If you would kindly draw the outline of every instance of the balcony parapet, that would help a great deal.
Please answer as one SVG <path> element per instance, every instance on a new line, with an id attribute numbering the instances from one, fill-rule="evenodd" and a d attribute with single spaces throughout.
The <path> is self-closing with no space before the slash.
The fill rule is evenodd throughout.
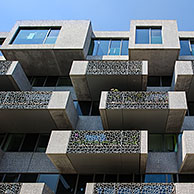
<path id="1" fill-rule="evenodd" d="M 99 109 L 104 129 L 142 129 L 146 128 L 151 132 L 180 132 L 181 128 L 187 108 L 186 97 L 184 92 L 146 92 L 138 91 L 140 92 L 118 91 L 110 91 L 108 92 L 102 92 L 101 97 Z"/>
<path id="2" fill-rule="evenodd" d="M 147 131 L 140 131 L 136 130 L 128 131 L 106 131 L 81 130 L 77 131 L 52 131 L 52 132 L 46 152 L 47 155 L 56 167 L 62 173 L 104 173 L 102 172 L 111 173 L 126 173 L 126 169 L 132 172 L 145 172 L 145 170 L 148 152 L 147 138 Z"/>
<path id="3" fill-rule="evenodd" d="M 31 90 L 31 85 L 27 77 L 18 61 L 10 61 L 0 60 L 0 83 L 1 81 L 0 89 L 1 91 L 5 91 L 14 90 L 12 91 L 18 90 L 22 90 L 26 91 L 27 90 Z"/>
<path id="4" fill-rule="evenodd" d="M 78 100 L 84 101 L 85 100 L 99 100 L 101 91 L 104 90 L 109 90 L 112 88 L 118 88 L 122 90 L 146 90 L 147 83 L 148 69 L 147 67 L 149 62 L 145 61 L 139 61 L 117 60 L 92 60 L 90 61 L 74 61 L 70 73 L 70 75 Z"/>
<path id="5" fill-rule="evenodd" d="M 45 132 L 50 132 L 51 129 L 58 129 L 75 128 L 76 124 L 77 124 L 78 116 L 75 108 L 73 102 L 70 92 L 66 91 L 54 91 L 56 92 L 48 91 L 31 91 L 15 92 L 0 92 L 0 112 L 1 132 L 12 132 L 28 132 L 36 130 L 41 130 Z M 12 119 L 11 123 L 7 122 L 8 116 Z"/>
<path id="6" fill-rule="evenodd" d="M 87 183 L 86 190 L 85 194 L 92 194 L 111 193 L 153 193 L 151 194 L 159 193 L 172 194 L 176 194 L 176 192 L 175 185 L 172 183 Z"/>

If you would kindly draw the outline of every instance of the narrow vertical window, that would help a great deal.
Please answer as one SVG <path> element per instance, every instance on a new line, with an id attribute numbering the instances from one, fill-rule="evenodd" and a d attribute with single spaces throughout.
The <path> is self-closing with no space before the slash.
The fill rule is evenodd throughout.
<path id="1" fill-rule="evenodd" d="M 162 44 L 162 38 L 161 33 L 161 29 L 151 29 L 151 44 Z"/>
<path id="2" fill-rule="evenodd" d="M 186 56 L 191 55 L 190 47 L 189 43 L 190 44 L 188 39 L 180 39 L 180 48 L 181 46 L 180 52 L 180 56 Z"/>
<path id="3" fill-rule="evenodd" d="M 138 44 L 149 44 L 149 29 L 139 28 L 137 28 L 136 31 L 136 39 L 135 43 Z"/>

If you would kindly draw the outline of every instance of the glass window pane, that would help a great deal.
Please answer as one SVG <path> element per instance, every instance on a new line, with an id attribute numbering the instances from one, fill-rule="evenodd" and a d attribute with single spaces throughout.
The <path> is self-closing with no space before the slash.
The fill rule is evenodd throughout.
<path id="1" fill-rule="evenodd" d="M 29 173 L 27 174 L 21 174 L 20 179 L 19 177 L 19 182 L 24 183 L 31 183 L 36 182 L 38 175 L 38 174 Z"/>
<path id="2" fill-rule="evenodd" d="M 191 45 L 192 55 L 194 55 L 194 41 L 191 41 Z"/>
<path id="3" fill-rule="evenodd" d="M 33 152 L 35 148 L 36 143 L 38 138 L 38 134 L 26 134 L 24 141 L 22 145 L 21 150 L 23 152 Z"/>
<path id="4" fill-rule="evenodd" d="M 98 56 L 107 55 L 108 54 L 109 44 L 110 40 L 99 40 L 99 44 L 98 48 L 97 53 Z"/>
<path id="5" fill-rule="evenodd" d="M 73 194 L 75 190 L 76 181 L 77 179 L 77 175 L 65 174 L 63 176 L 62 174 L 65 189 L 65 193 L 69 194 Z"/>
<path id="6" fill-rule="evenodd" d="M 7 138 L 4 144 L 3 149 L 5 151 L 15 152 L 19 151 L 19 149 L 21 145 L 24 135 L 25 134 L 9 134 L 7 137 Z"/>
<path id="7" fill-rule="evenodd" d="M 166 183 L 166 175 L 164 174 L 146 174 L 145 177 L 144 182 L 147 183 Z"/>
<path id="8" fill-rule="evenodd" d="M 18 34 L 17 35 L 15 39 L 12 43 L 13 44 L 42 44 L 48 32 L 48 29 L 20 29 Z"/>
<path id="9" fill-rule="evenodd" d="M 46 183 L 49 188 L 55 193 L 56 191 L 59 178 L 59 175 L 57 174 L 40 174 L 38 178 L 38 181 L 36 182 Z"/>
<path id="10" fill-rule="evenodd" d="M 97 183 L 100 182 L 104 182 L 104 174 L 96 174 L 95 177 L 95 181 L 93 181 Z"/>
<path id="11" fill-rule="evenodd" d="M 39 138 L 38 143 L 36 150 L 36 152 L 45 152 L 47 147 L 50 135 L 48 134 L 41 134 Z"/>
<path id="12" fill-rule="evenodd" d="M 100 115 L 99 108 L 99 102 L 93 102 L 92 105 L 92 110 L 91 114 L 92 116 L 96 116 Z"/>
<path id="13" fill-rule="evenodd" d="M 0 134 L 0 146 L 2 146 L 3 141 L 5 137 L 5 136 L 4 132 L 3 134 Z"/>
<path id="14" fill-rule="evenodd" d="M 86 183 L 93 182 L 93 175 L 80 175 L 79 178 L 77 189 L 77 194 L 84 194 L 85 192 Z"/>
<path id="15" fill-rule="evenodd" d="M 70 77 L 59 77 L 58 80 L 57 86 L 72 86 L 72 83 Z"/>
<path id="16" fill-rule="evenodd" d="M 161 29 L 151 29 L 151 43 L 154 44 L 162 44 L 162 38 L 161 33 Z"/>
<path id="17" fill-rule="evenodd" d="M 106 174 L 105 177 L 105 182 L 109 183 L 113 182 L 117 182 L 117 175 L 115 174 Z"/>
<path id="18" fill-rule="evenodd" d="M 189 102 L 188 105 L 189 112 L 189 116 L 194 116 L 194 102 Z"/>
<path id="19" fill-rule="evenodd" d="M 89 115 L 90 114 L 91 102 L 83 101 L 79 101 L 79 105 L 81 109 L 82 115 Z"/>
<path id="20" fill-rule="evenodd" d="M 18 175 L 20 174 L 6 174 L 4 179 L 3 182 L 4 182 L 11 183 L 9 182 L 13 183 L 18 181 Z"/>
<path id="21" fill-rule="evenodd" d="M 177 151 L 177 140 L 176 135 L 170 134 L 165 134 L 164 136 L 165 150 L 163 151 L 168 152 L 173 152 Z"/>
<path id="22" fill-rule="evenodd" d="M 39 77 L 34 77 L 33 85 L 31 86 L 36 87 L 43 87 L 45 82 L 46 77 L 41 76 Z"/>
<path id="23" fill-rule="evenodd" d="M 121 55 L 128 55 L 128 45 L 129 41 L 127 40 L 123 40 L 122 43 Z"/>
<path id="24" fill-rule="evenodd" d="M 89 50 L 88 55 L 96 56 L 97 54 L 98 47 L 100 43 L 100 41 L 98 40 L 91 40 L 91 42 Z"/>
<path id="25" fill-rule="evenodd" d="M 44 87 L 55 87 L 58 79 L 58 77 L 54 76 L 50 76 L 48 77 L 47 77 Z"/>
<path id="26" fill-rule="evenodd" d="M 162 76 L 162 86 L 166 86 L 170 87 L 171 85 L 172 80 L 172 76 Z"/>
<path id="27" fill-rule="evenodd" d="M 55 44 L 57 38 L 60 30 L 58 29 L 52 29 L 48 35 L 48 37 L 46 39 L 45 44 Z"/>
<path id="28" fill-rule="evenodd" d="M 110 48 L 109 55 L 120 55 L 121 41 L 122 40 L 112 40 L 111 43 Z"/>
<path id="29" fill-rule="evenodd" d="M 181 49 L 180 50 L 180 54 L 178 55 L 182 56 L 186 56 L 191 55 L 191 53 L 189 45 L 189 40 L 181 39 L 180 40 L 180 45 Z"/>
<path id="30" fill-rule="evenodd" d="M 160 85 L 160 76 L 148 76 L 148 84 L 146 85 L 153 87 L 159 87 Z"/>
<path id="31" fill-rule="evenodd" d="M 147 28 L 148 29 L 138 28 L 136 30 L 136 39 L 135 43 L 138 44 L 149 44 L 149 29 Z"/>
<path id="32" fill-rule="evenodd" d="M 121 173 L 119 176 L 119 182 L 124 183 L 134 182 L 133 181 L 133 174 L 128 175 L 124 174 L 122 175 Z"/>
<path id="33" fill-rule="evenodd" d="M 149 151 L 152 152 L 159 152 L 163 151 L 163 138 L 161 134 L 149 134 Z"/>
<path id="34" fill-rule="evenodd" d="M 186 183 L 190 183 L 194 182 L 194 174 L 179 174 L 179 182 Z"/>

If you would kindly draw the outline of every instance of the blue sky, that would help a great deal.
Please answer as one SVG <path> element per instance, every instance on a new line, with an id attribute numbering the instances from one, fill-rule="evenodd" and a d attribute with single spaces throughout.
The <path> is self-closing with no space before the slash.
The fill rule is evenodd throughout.
<path id="1" fill-rule="evenodd" d="M 0 7 L 1 5 L 0 20 L 0 31 L 10 31 L 13 26 L 17 20 L 47 20 L 84 19 L 88 19 L 92 21 L 92 25 L 94 30 L 102 30 L 125 31 L 129 30 L 129 24 L 130 20 L 135 19 L 176 19 L 178 23 L 179 30 L 194 31 L 194 0 L 34 0 L 30 1 L 26 0 L 1 0 Z"/>

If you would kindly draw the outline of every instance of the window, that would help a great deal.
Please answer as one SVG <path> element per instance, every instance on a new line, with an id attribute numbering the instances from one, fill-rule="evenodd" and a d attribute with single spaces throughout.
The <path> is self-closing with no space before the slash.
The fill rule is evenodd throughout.
<path id="1" fill-rule="evenodd" d="M 169 183 L 173 182 L 173 178 L 171 174 L 147 174 L 146 173 L 144 182 L 147 183 Z"/>
<path id="2" fill-rule="evenodd" d="M 188 108 L 187 115 L 190 116 L 194 116 L 194 102 L 188 102 Z"/>
<path id="3" fill-rule="evenodd" d="M 149 134 L 149 152 L 177 152 L 177 135 L 175 134 Z"/>
<path id="4" fill-rule="evenodd" d="M 92 182 L 93 180 L 93 175 L 81 175 L 80 174 L 77 188 L 77 192 L 75 193 L 80 194 L 84 194 L 85 193 L 85 189 L 86 185 L 88 182 Z"/>
<path id="5" fill-rule="evenodd" d="M 128 40 L 122 39 L 94 39 L 96 40 L 92 40 L 91 43 L 88 55 L 96 56 L 111 55 L 128 55 Z"/>
<path id="6" fill-rule="evenodd" d="M 3 43 L 5 39 L 0 39 L 0 48 Z M 0 56 L 3 56 L 2 52 L 0 50 Z"/>
<path id="7" fill-rule="evenodd" d="M 148 81 L 147 86 L 150 87 L 170 87 L 171 85 L 172 80 L 172 76 L 148 76 Z"/>
<path id="8" fill-rule="evenodd" d="M 20 28 L 16 34 L 16 35 L 12 41 L 11 40 L 11 44 L 53 44 L 55 43 L 59 33 L 60 29 L 61 28 Z"/>
<path id="9" fill-rule="evenodd" d="M 180 54 L 178 55 L 183 56 L 187 56 L 194 55 L 194 39 L 180 39 L 180 45 L 181 49 L 180 50 Z"/>
<path id="10" fill-rule="evenodd" d="M 135 43 L 138 44 L 162 44 L 162 42 L 161 27 L 137 27 L 136 30 L 136 36 Z"/>
<path id="11" fill-rule="evenodd" d="M 45 152 L 47 147 L 50 136 L 49 134 L 40 134 L 37 145 L 36 152 Z"/>

